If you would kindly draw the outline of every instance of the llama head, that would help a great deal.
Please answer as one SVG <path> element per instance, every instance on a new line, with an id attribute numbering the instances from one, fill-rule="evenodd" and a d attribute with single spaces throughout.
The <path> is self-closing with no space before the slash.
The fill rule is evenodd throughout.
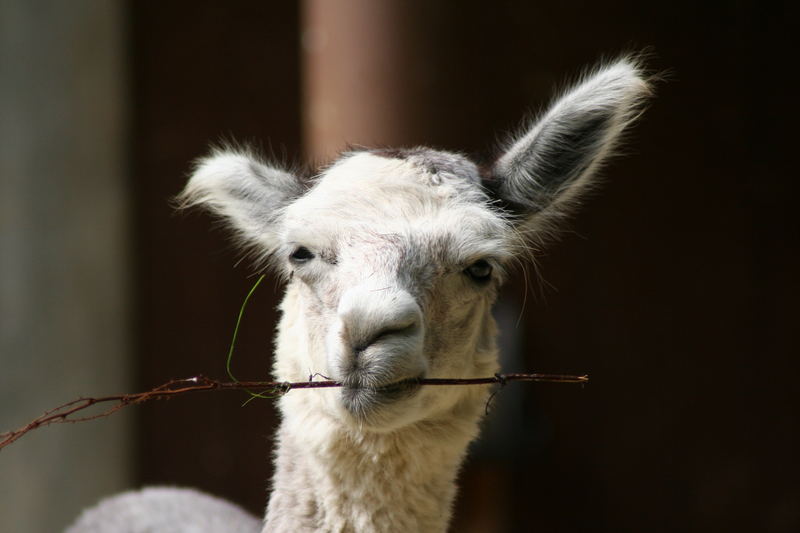
<path id="1" fill-rule="evenodd" d="M 550 223 L 576 197 L 611 150 L 625 126 L 636 116 L 648 87 L 635 61 L 624 59 L 596 71 L 558 99 L 546 114 L 514 140 L 494 164 L 483 171 L 462 155 L 423 148 L 404 150 L 369 150 L 347 153 L 309 183 L 240 151 L 217 152 L 200 162 L 183 195 L 187 204 L 202 204 L 226 219 L 241 238 L 289 280 L 274 372 L 278 379 L 297 381 L 317 372 L 343 382 L 345 387 L 297 399 L 343 423 L 382 432 L 451 412 L 477 395 L 467 387 L 420 387 L 415 380 L 425 377 L 463 378 L 491 375 L 496 371 L 495 329 L 490 309 L 509 262 L 525 245 L 526 236 Z"/>

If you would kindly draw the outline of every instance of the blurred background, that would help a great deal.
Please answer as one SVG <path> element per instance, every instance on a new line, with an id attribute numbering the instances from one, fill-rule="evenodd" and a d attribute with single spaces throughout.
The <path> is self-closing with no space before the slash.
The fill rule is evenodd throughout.
<path id="1" fill-rule="evenodd" d="M 484 432 L 463 468 L 452 531 L 623 532 L 800 532 L 800 403 L 797 398 L 799 261 L 794 121 L 790 120 L 796 88 L 787 78 L 796 65 L 792 19 L 782 3 L 747 0 L 732 2 L 517 2 L 365 0 L 245 1 L 0 0 L 0 431 L 18 427 L 45 410 L 74 398 L 149 389 L 171 378 L 199 374 L 220 377 L 239 305 L 256 279 L 220 227 L 202 213 L 175 214 L 170 202 L 185 182 L 192 161 L 222 139 L 250 143 L 288 163 L 324 164 L 343 144 L 430 146 L 461 151 L 490 162 L 498 140 L 547 103 L 556 89 L 602 58 L 649 47 L 651 70 L 668 74 L 651 106 L 629 136 L 624 155 L 607 167 L 605 184 L 538 260 L 540 277 L 518 275 L 507 285 L 498 306 L 504 370 L 589 373 L 589 386 L 511 384 L 498 394 Z M 266 503 L 276 414 L 270 401 L 242 405 L 244 395 L 214 393 L 139 406 L 100 421 L 40 429 L 0 452 L 0 531 L 59 532 L 82 508 L 115 491 L 152 484 L 191 485 L 230 499 L 260 515 Z M 266 379 L 280 285 L 268 278 L 245 314 L 233 367 L 241 379 Z"/>

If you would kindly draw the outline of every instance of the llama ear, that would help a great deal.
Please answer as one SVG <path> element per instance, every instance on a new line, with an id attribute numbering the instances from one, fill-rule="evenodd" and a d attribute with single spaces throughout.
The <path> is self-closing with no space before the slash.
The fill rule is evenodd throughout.
<path id="1" fill-rule="evenodd" d="M 264 255 L 270 254 L 278 245 L 277 222 L 283 207 L 304 193 L 304 186 L 293 174 L 265 163 L 245 152 L 219 150 L 199 160 L 188 183 L 178 198 L 181 208 L 198 205 L 206 208 L 225 219 L 236 232 L 243 244 L 255 247 Z"/>
<path id="2" fill-rule="evenodd" d="M 564 207 L 590 182 L 593 175 L 612 151 L 624 129 L 640 114 L 643 102 L 651 93 L 649 84 L 636 59 L 623 58 L 613 63 L 595 70 L 554 102 L 548 111 L 519 137 L 515 139 L 495 163 L 485 184 L 494 194 L 514 211 L 523 216 L 526 222 L 537 221 L 544 217 L 561 213 Z"/>

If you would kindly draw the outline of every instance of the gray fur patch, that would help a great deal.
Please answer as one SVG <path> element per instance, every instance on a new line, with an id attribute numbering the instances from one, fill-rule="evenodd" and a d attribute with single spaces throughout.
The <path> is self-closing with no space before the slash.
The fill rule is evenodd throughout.
<path id="1" fill-rule="evenodd" d="M 432 183 L 438 184 L 445 180 L 460 180 L 476 184 L 481 183 L 478 169 L 475 164 L 465 157 L 459 154 L 422 147 L 407 149 L 383 149 L 369 150 L 368 153 L 382 157 L 405 160 L 423 169 L 432 176 Z"/>

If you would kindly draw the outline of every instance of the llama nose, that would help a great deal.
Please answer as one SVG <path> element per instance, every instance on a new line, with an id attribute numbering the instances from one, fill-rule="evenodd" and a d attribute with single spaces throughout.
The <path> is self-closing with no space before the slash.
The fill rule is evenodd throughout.
<path id="1" fill-rule="evenodd" d="M 413 297 L 406 291 L 399 289 L 385 289 L 377 290 L 366 287 L 353 289 L 344 294 L 339 306 L 338 312 L 342 325 L 342 339 L 353 351 L 356 356 L 372 345 L 383 342 L 398 341 L 417 337 L 421 332 L 421 311 Z"/>

